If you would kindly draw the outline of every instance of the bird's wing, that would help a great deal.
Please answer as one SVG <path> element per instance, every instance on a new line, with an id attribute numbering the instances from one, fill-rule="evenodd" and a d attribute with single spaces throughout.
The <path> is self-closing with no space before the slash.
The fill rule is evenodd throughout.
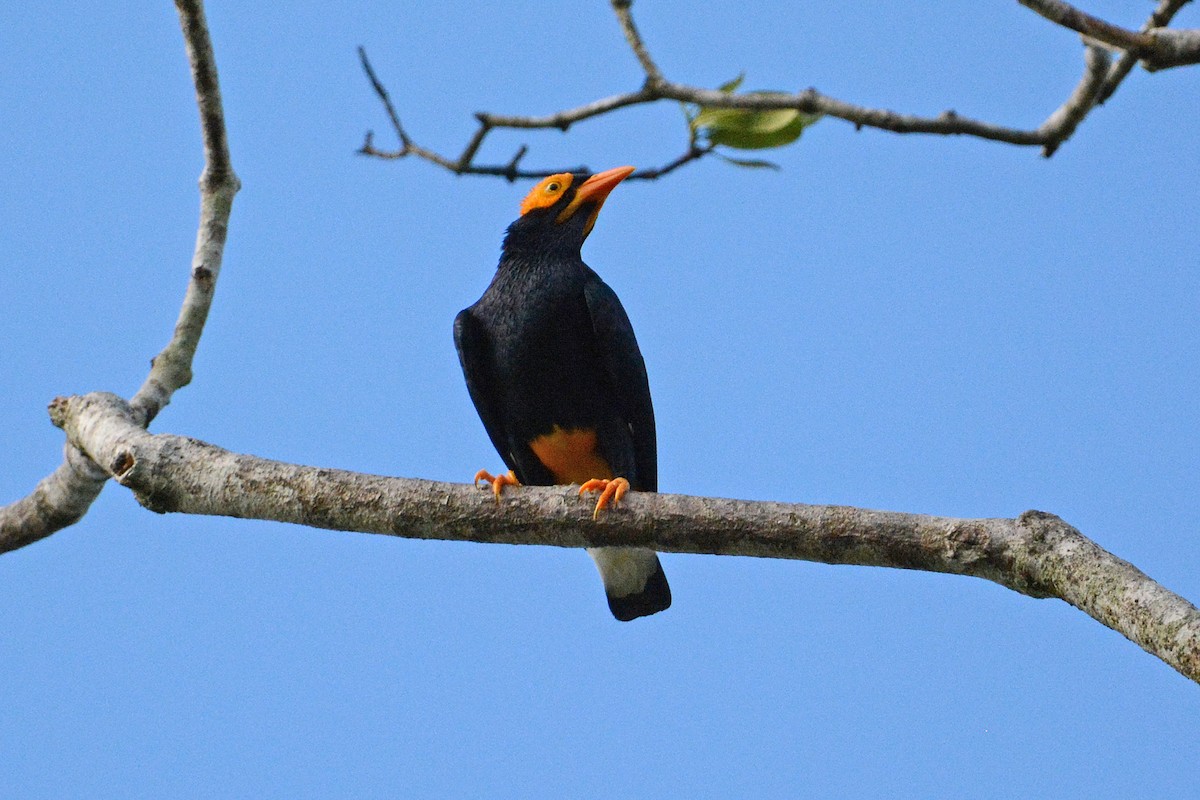
<path id="1" fill-rule="evenodd" d="M 454 324 L 454 337 L 457 351 L 470 396 L 482 421 L 491 441 L 509 469 L 516 469 L 514 457 L 510 450 L 509 435 L 503 425 L 503 415 L 500 408 L 500 394 L 495 384 L 489 356 L 489 348 L 485 332 L 469 308 L 463 310 L 456 316 Z"/>
<path id="2" fill-rule="evenodd" d="M 646 369 L 632 326 L 616 294 L 593 272 L 585 288 L 585 296 L 593 328 L 608 374 L 616 393 L 616 399 L 621 415 L 629 427 L 634 447 L 634 461 L 637 471 L 635 489 L 643 491 L 657 491 L 657 460 L 655 422 Z"/>

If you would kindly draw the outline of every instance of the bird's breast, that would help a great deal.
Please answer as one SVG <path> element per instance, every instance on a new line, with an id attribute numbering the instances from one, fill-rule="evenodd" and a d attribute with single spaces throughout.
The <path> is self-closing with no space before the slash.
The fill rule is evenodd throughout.
<path id="1" fill-rule="evenodd" d="M 550 433 L 538 436 L 530 442 L 530 448 L 538 459 L 552 474 L 557 484 L 580 484 L 595 478 L 609 479 L 614 477 L 611 466 L 600 455 L 597 448 L 597 435 L 595 430 L 585 428 L 567 429 L 554 425 Z"/>

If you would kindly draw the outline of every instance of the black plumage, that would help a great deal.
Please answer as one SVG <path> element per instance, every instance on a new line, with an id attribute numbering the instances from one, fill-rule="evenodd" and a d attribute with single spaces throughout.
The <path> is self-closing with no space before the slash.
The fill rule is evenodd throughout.
<path id="1" fill-rule="evenodd" d="M 456 316 L 455 340 L 470 395 L 496 450 L 523 485 L 550 485 L 622 477 L 637 491 L 657 491 L 657 462 L 654 416 L 645 366 L 631 324 L 616 294 L 581 260 L 580 249 L 607 194 L 632 170 L 622 167 L 592 176 L 560 175 L 544 179 L 525 201 L 521 215 L 508 229 L 495 277 L 480 299 Z M 622 621 L 654 613 L 670 606 L 670 591 L 656 554 L 642 548 L 594 548 L 589 550 L 600 570 L 613 614 Z"/>

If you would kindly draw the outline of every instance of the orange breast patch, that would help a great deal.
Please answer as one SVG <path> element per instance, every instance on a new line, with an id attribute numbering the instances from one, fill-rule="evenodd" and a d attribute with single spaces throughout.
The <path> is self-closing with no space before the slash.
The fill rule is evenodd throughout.
<path id="1" fill-rule="evenodd" d="M 558 484 L 581 484 L 593 478 L 610 479 L 614 477 L 611 467 L 596 451 L 597 435 L 593 429 L 573 429 L 565 430 L 556 425 L 550 433 L 537 437 L 529 443 L 535 455 L 552 474 Z"/>

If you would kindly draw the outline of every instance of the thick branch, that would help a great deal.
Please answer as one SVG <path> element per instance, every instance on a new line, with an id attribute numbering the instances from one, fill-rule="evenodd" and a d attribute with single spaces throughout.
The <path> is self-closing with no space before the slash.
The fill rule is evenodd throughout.
<path id="1" fill-rule="evenodd" d="M 137 424 L 135 413 L 115 395 L 94 394 L 57 400 L 50 410 L 55 423 L 151 510 L 272 520 L 323 528 L 421 538 L 575 547 L 617 545 L 649 546 L 660 551 L 798 559 L 827 563 L 894 567 L 981 577 L 1032 597 L 1059 597 L 1143 647 L 1193 680 L 1200 682 L 1200 610 L 1094 543 L 1054 515 L 1030 511 L 1015 519 L 960 519 L 849 508 L 633 493 L 596 523 L 573 487 L 525 488 L 507 493 L 502 504 L 468 485 L 377 476 L 289 464 L 235 453 L 186 437 L 149 434 Z"/>
<path id="2" fill-rule="evenodd" d="M 214 56 L 201 0 L 176 0 L 197 98 L 206 163 L 200 179 L 201 203 L 200 221 L 188 286 L 173 337 L 165 349 L 154 358 L 147 378 L 130 405 L 140 425 L 146 426 L 170 400 L 174 392 L 191 381 L 191 364 L 207 317 L 220 268 L 233 197 L 240 185 L 231 165 Z M 101 490 L 108 476 L 68 441 L 62 464 L 49 476 L 38 483 L 31 495 L 0 508 L 0 553 L 30 544 L 80 520 Z"/>
<path id="3" fill-rule="evenodd" d="M 98 467 L 76 447 L 68 442 L 64 447 L 64 460 L 51 474 L 39 481 L 32 493 L 0 509 L 0 553 L 11 551 L 32 543 L 73 524 L 83 517 L 106 483 L 109 474 Z"/>

